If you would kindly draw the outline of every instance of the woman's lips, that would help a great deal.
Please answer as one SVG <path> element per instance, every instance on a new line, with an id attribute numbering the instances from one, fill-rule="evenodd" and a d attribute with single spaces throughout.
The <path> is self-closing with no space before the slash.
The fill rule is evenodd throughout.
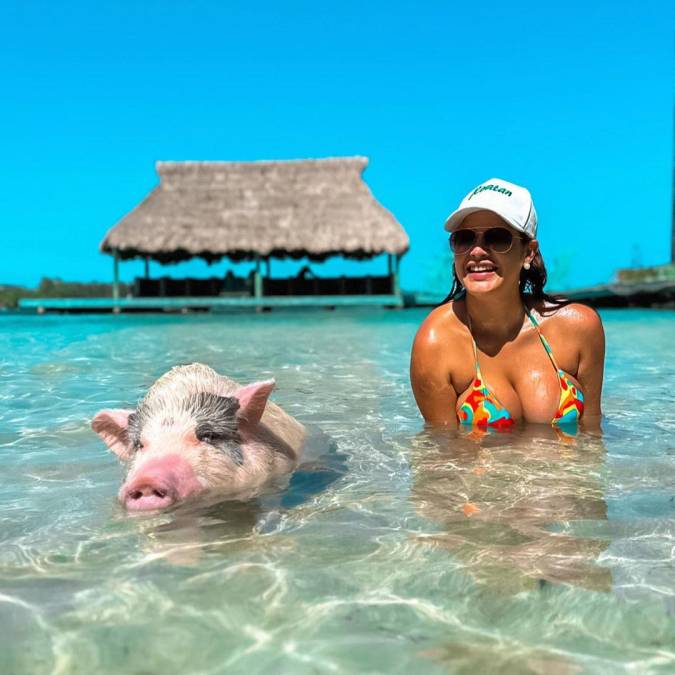
<path id="1" fill-rule="evenodd" d="M 469 278 L 475 281 L 480 281 L 489 279 L 496 273 L 493 271 L 485 271 L 483 272 L 469 272 L 468 275 Z"/>
<path id="2" fill-rule="evenodd" d="M 474 281 L 480 281 L 490 279 L 496 272 L 496 266 L 490 263 L 471 263 L 467 265 L 466 270 L 467 276 Z"/>

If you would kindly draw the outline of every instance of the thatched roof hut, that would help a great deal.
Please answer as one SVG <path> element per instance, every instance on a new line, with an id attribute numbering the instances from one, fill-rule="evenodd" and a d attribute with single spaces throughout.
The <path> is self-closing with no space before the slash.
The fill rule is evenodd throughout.
<path id="1" fill-rule="evenodd" d="M 103 252 L 116 254 L 119 259 L 146 257 L 166 264 L 199 257 L 211 262 L 226 256 L 234 261 L 286 257 L 322 260 L 335 254 L 362 260 L 384 253 L 399 256 L 408 250 L 409 238 L 392 214 L 376 201 L 362 177 L 368 161 L 363 157 L 283 161 L 229 162 L 157 162 L 160 182 L 141 203 L 108 231 L 100 247 Z"/>

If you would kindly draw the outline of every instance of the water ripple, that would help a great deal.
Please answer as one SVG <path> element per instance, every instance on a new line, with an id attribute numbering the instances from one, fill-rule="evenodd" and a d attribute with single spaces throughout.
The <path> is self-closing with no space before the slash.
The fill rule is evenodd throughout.
<path id="1" fill-rule="evenodd" d="M 523 429 L 506 436 L 424 432 L 409 388 L 407 370 L 410 344 L 423 313 L 371 311 L 220 316 L 4 317 L 0 338 L 0 532 L 0 673 L 227 673 L 480 672 L 488 673 L 665 672 L 675 667 L 675 491 L 674 418 L 663 413 L 675 404 L 675 318 L 672 313 L 606 312 L 608 351 L 604 438 L 581 434 L 563 444 L 550 429 Z M 114 501 L 123 471 L 88 427 L 98 408 L 134 405 L 157 376 L 173 365 L 199 360 L 243 382 L 274 376 L 278 384 L 274 399 L 316 431 L 311 465 L 252 501 L 204 504 L 159 515 L 128 517 Z"/>

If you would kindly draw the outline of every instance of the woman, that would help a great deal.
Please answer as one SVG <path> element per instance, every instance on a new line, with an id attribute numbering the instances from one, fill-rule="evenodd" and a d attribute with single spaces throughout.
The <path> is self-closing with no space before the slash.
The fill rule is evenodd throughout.
<path id="1" fill-rule="evenodd" d="M 537 218 L 530 194 L 525 188 L 494 178 L 472 190 L 446 222 L 445 229 L 451 233 L 450 245 L 454 253 L 454 284 L 448 301 L 432 311 L 420 327 L 414 342 L 411 360 L 411 382 L 418 406 L 427 423 L 452 427 L 463 424 L 505 429 L 520 421 L 567 426 L 581 422 L 586 426 L 599 426 L 604 357 L 604 334 L 599 316 L 587 306 L 562 301 L 543 293 L 547 275 L 536 238 Z"/>

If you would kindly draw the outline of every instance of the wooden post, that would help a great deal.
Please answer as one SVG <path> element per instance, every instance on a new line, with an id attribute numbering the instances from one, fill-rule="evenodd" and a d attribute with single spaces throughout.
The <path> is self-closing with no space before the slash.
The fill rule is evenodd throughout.
<path id="1" fill-rule="evenodd" d="M 270 280 L 271 274 L 271 260 L 268 256 L 268 258 L 266 258 L 266 278 Z"/>
<path id="2" fill-rule="evenodd" d="M 115 301 L 119 300 L 119 258 L 117 250 L 114 250 L 113 255 L 113 278 L 112 297 Z"/>
<path id="3" fill-rule="evenodd" d="M 262 297 L 262 279 L 260 271 L 261 265 L 259 256 L 256 256 L 256 266 L 254 276 L 254 295 L 257 299 Z"/>
<path id="4" fill-rule="evenodd" d="M 149 269 L 149 258 L 147 255 L 145 258 L 145 266 L 144 275 L 145 279 L 149 279 L 150 278 Z"/>
<path id="5" fill-rule="evenodd" d="M 388 254 L 388 274 L 390 278 L 391 293 L 395 295 L 399 295 L 400 293 L 398 279 L 398 268 L 399 256 L 397 255 Z"/>
<path id="6" fill-rule="evenodd" d="M 400 295 L 399 276 L 399 269 L 400 257 L 397 253 L 394 258 L 394 268 L 392 276 L 392 290 L 394 295 Z"/>

